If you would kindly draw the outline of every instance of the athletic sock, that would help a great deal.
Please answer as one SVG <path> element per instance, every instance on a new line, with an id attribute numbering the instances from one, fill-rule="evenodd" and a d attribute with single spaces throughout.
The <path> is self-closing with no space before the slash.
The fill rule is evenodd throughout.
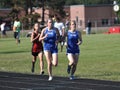
<path id="1" fill-rule="evenodd" d="M 69 66 L 68 64 L 67 73 L 70 74 L 71 68 L 70 64 Z"/>
<path id="2" fill-rule="evenodd" d="M 31 70 L 33 74 L 34 72 L 34 70 L 35 62 L 32 62 L 32 69 Z"/>

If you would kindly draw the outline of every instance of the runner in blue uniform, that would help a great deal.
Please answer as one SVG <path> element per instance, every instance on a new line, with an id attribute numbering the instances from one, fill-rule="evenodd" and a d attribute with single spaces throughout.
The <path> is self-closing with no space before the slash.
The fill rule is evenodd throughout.
<path id="1" fill-rule="evenodd" d="M 57 66 L 58 62 L 58 47 L 57 47 L 60 34 L 59 33 L 58 29 L 53 26 L 53 22 L 52 19 L 49 19 L 47 22 L 47 27 L 45 27 L 42 31 L 39 39 L 40 41 L 43 40 L 44 42 L 44 52 L 47 62 L 48 68 L 47 66 L 48 70 L 49 77 L 48 81 L 51 81 L 53 79 L 52 74 L 52 65 Z"/>
<path id="2" fill-rule="evenodd" d="M 67 70 L 68 74 L 70 74 L 70 80 L 73 80 L 74 78 L 74 74 L 76 70 L 76 68 L 78 61 L 80 52 L 79 45 L 83 44 L 82 43 L 82 37 L 80 31 L 76 30 L 76 22 L 75 21 L 71 21 L 70 25 L 70 29 L 67 33 L 66 35 L 67 39 L 67 43 L 65 44 L 67 48 L 67 55 L 69 62 Z"/>

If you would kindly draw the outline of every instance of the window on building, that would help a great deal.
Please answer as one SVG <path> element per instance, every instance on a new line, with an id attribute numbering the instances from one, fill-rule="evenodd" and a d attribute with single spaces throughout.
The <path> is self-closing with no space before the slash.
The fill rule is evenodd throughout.
<path id="1" fill-rule="evenodd" d="M 102 19 L 102 25 L 108 25 L 108 19 Z"/>

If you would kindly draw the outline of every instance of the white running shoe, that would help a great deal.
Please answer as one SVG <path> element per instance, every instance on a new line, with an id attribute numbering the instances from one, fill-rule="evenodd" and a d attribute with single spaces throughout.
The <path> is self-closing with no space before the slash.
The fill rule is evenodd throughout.
<path id="1" fill-rule="evenodd" d="M 68 79 L 73 80 L 76 78 L 74 76 L 69 76 L 71 77 Z"/>
<path id="2" fill-rule="evenodd" d="M 48 81 L 52 81 L 53 77 L 51 76 L 50 75 Z"/>

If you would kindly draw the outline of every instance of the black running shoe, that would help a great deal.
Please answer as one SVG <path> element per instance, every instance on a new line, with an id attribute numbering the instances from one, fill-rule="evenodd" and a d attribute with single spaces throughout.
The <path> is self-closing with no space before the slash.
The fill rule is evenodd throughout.
<path id="1" fill-rule="evenodd" d="M 67 73 L 70 74 L 71 68 L 70 64 L 69 66 L 68 64 Z"/>
<path id="2" fill-rule="evenodd" d="M 44 74 L 44 71 L 43 71 L 39 74 L 42 75 Z"/>
<path id="3" fill-rule="evenodd" d="M 32 66 L 31 72 L 34 73 L 34 68 Z"/>
<path id="4" fill-rule="evenodd" d="M 18 43 L 20 43 L 20 40 L 18 40 Z"/>

